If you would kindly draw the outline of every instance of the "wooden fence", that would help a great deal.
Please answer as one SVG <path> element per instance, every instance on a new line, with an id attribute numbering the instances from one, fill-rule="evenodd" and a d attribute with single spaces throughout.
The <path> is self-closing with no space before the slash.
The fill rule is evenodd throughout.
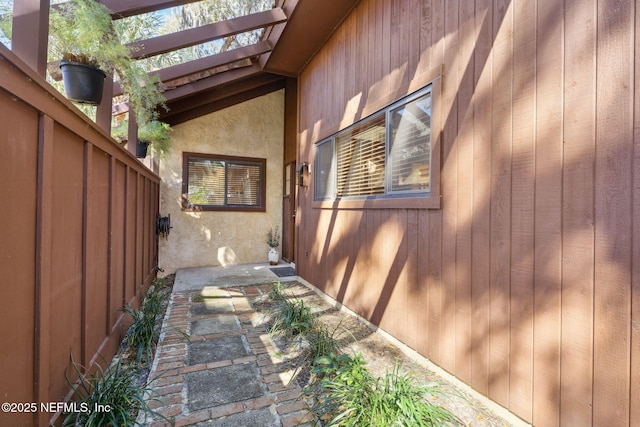
<path id="1" fill-rule="evenodd" d="M 14 403 L 42 403 L 63 401 L 69 390 L 64 374 L 70 372 L 70 358 L 86 366 L 108 363 L 116 351 L 125 330 L 126 320 L 118 309 L 127 304 L 138 305 L 140 296 L 155 276 L 157 255 L 155 224 L 159 199 L 159 178 L 80 113 L 77 109 L 7 49 L 0 45 L 0 326 L 0 401 Z M 56 414 L 39 409 L 34 412 L 10 413 L 0 412 L 0 425 L 47 425 Z"/>

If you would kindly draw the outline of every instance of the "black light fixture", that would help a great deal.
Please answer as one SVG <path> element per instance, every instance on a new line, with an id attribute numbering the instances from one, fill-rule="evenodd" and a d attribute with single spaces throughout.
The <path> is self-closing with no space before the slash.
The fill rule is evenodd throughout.
<path id="1" fill-rule="evenodd" d="M 302 187 L 307 187 L 309 184 L 309 178 L 310 174 L 311 166 L 309 163 L 303 162 L 297 167 L 296 172 L 298 179 L 298 185 Z"/>

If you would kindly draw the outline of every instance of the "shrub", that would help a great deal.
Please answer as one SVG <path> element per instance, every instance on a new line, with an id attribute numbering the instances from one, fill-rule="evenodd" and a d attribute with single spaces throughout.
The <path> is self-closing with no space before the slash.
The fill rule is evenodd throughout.
<path id="1" fill-rule="evenodd" d="M 157 326 L 161 320 L 160 316 L 164 311 L 166 307 L 166 300 L 160 290 L 159 283 L 155 281 L 153 285 L 149 288 L 139 310 L 127 305 L 120 310 L 133 318 L 133 322 L 128 330 L 126 338 L 126 342 L 130 350 L 136 353 L 136 360 L 138 364 L 149 362 L 152 358 L 155 345 L 159 336 L 159 329 Z"/>
<path id="2" fill-rule="evenodd" d="M 304 305 L 303 301 L 299 299 L 290 300 L 283 299 L 278 309 L 278 312 L 270 329 L 270 334 L 281 333 L 288 337 L 305 334 L 312 328 L 313 320 L 310 309 Z"/>
<path id="3" fill-rule="evenodd" d="M 272 296 L 273 300 L 277 302 L 281 302 L 287 299 L 287 297 L 285 294 L 285 285 L 281 282 L 277 281 L 279 282 L 273 282 L 272 285 Z"/>
<path id="4" fill-rule="evenodd" d="M 303 395 L 311 402 L 310 411 L 317 421 L 326 426 L 365 426 L 380 427 L 397 426 L 424 427 L 448 425 L 461 425 L 454 415 L 444 408 L 429 402 L 428 397 L 443 394 L 436 384 L 420 384 L 411 372 L 402 374 L 399 364 L 382 378 L 375 377 L 365 368 L 366 362 L 360 353 L 352 357 L 340 352 L 340 346 L 336 336 L 341 324 L 332 329 L 324 328 L 314 317 L 301 299 L 289 299 L 284 291 L 284 286 L 279 282 L 273 284 L 272 298 L 277 304 L 275 319 L 270 329 L 270 334 L 281 333 L 287 338 L 302 334 L 309 344 L 308 352 L 300 358 L 296 371 L 304 364 L 310 364 L 310 369 L 315 378 L 304 389 Z"/>
<path id="5" fill-rule="evenodd" d="M 169 422 L 169 420 L 151 409 L 144 398 L 152 392 L 145 383 L 141 386 L 137 385 L 138 372 L 130 367 L 123 365 L 118 361 L 114 363 L 104 370 L 97 363 L 97 371 L 92 375 L 84 375 L 85 368 L 75 363 L 72 357 L 72 366 L 79 380 L 73 383 L 66 377 L 75 397 L 77 410 L 66 414 L 62 426 L 67 427 L 75 426 L 94 427 L 112 426 L 116 427 L 141 425 L 136 421 L 139 409 L 160 417 Z"/>
<path id="6" fill-rule="evenodd" d="M 377 378 L 367 371 L 362 356 L 358 354 L 352 358 L 345 355 L 321 358 L 316 365 L 316 371 L 321 371 L 324 375 L 320 381 L 308 387 L 304 394 L 314 397 L 315 401 L 311 408 L 311 412 L 317 420 L 324 420 L 326 426 L 426 426 L 459 425 L 456 419 L 448 410 L 427 401 L 429 395 L 440 394 L 437 386 L 417 384 L 414 376 L 409 373 L 402 374 L 398 365 L 383 377 Z"/>

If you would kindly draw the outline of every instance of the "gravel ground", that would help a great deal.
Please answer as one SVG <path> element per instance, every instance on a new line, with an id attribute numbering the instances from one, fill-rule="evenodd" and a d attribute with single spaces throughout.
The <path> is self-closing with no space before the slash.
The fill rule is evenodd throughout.
<path id="1" fill-rule="evenodd" d="M 375 375 L 382 376 L 399 364 L 403 372 L 410 371 L 425 384 L 437 383 L 444 395 L 432 397 L 432 402 L 443 406 L 456 416 L 464 426 L 483 427 L 499 427 L 528 425 L 523 423 L 511 423 L 500 417 L 489 409 L 481 402 L 459 389 L 453 384 L 408 356 L 381 334 L 374 331 L 362 320 L 346 312 L 335 309 L 328 302 L 313 291 L 298 282 L 287 283 L 285 294 L 303 299 L 305 306 L 310 307 L 313 313 L 330 329 L 337 328 L 336 336 L 343 346 L 343 353 L 352 354 L 360 353 L 367 362 L 366 368 Z M 299 360 L 301 348 L 300 342 L 293 343 L 274 337 L 273 342 L 294 364 Z M 261 297 L 254 301 L 254 307 L 265 316 L 267 323 L 276 305 L 269 298 Z M 301 369 L 297 379 L 299 384 L 304 385 L 309 379 L 308 371 Z"/>

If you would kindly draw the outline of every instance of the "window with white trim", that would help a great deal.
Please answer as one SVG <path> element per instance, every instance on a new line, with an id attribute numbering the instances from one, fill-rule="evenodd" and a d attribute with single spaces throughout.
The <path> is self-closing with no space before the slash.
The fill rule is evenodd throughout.
<path id="1" fill-rule="evenodd" d="M 393 104 L 381 111 L 322 141 L 316 145 L 314 172 L 315 186 L 315 201 L 349 198 L 379 198 L 399 196 L 410 197 L 429 196 L 431 192 L 432 112 L 432 85 L 425 88 Z"/>

